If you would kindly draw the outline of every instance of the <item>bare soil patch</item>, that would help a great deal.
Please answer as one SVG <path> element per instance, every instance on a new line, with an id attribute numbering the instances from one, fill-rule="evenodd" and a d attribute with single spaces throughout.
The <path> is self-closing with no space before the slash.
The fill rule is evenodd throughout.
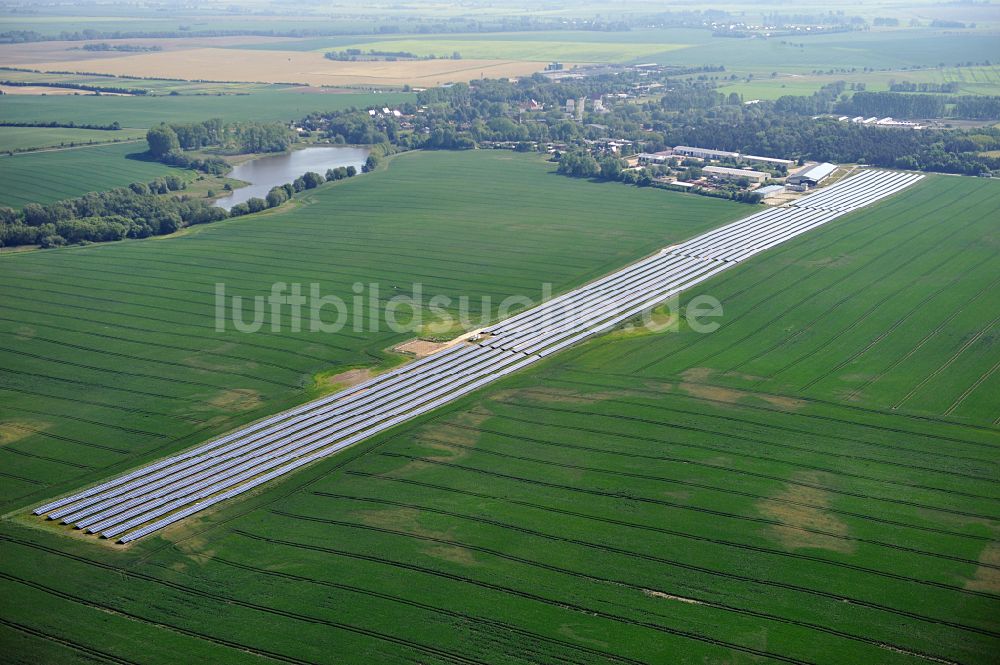
<path id="1" fill-rule="evenodd" d="M 471 410 L 452 415 L 442 421 L 428 425 L 423 431 L 432 436 L 437 441 L 444 443 L 452 443 L 464 446 L 471 446 L 476 444 L 480 438 L 479 427 L 494 414 L 485 409 L 475 408 Z M 453 459 L 457 451 L 452 448 L 442 447 L 442 449 L 449 451 L 450 455 L 446 458 L 431 458 L 434 459 Z"/>
<path id="2" fill-rule="evenodd" d="M 262 403 L 261 395 L 258 391 L 250 389 L 234 389 L 223 391 L 214 397 L 208 400 L 207 404 L 216 409 L 231 411 L 248 411 L 259 407 Z"/>
<path id="3" fill-rule="evenodd" d="M 752 398 L 756 398 L 780 409 L 790 411 L 800 409 L 806 405 L 805 401 L 791 397 L 712 385 L 706 383 L 716 372 L 709 368 L 691 368 L 682 374 L 685 380 L 680 383 L 678 387 L 692 396 L 733 404 Z M 727 374 L 727 376 L 735 376 L 747 380 L 755 380 L 761 378 L 743 374 Z"/>
<path id="4" fill-rule="evenodd" d="M 1000 593 L 1000 570 L 991 567 L 979 566 L 976 570 L 973 578 L 968 581 L 965 585 L 967 589 L 992 593 Z M 990 566 L 1000 566 L 1000 543 L 995 542 L 987 545 L 983 550 L 979 558 L 980 563 Z"/>
<path id="5" fill-rule="evenodd" d="M 440 342 L 436 342 L 420 339 L 415 339 L 393 347 L 393 351 L 415 355 L 416 358 L 423 358 L 446 348 L 449 344 Z"/>
<path id="6" fill-rule="evenodd" d="M 375 376 L 370 368 L 356 368 L 336 374 L 327 376 L 321 376 L 317 378 L 316 383 L 324 392 L 329 391 L 333 391 L 359 384 Z"/>
<path id="7" fill-rule="evenodd" d="M 769 532 L 783 547 L 791 550 L 813 548 L 851 554 L 857 548 L 852 541 L 843 540 L 833 536 L 846 536 L 850 533 L 847 524 L 824 510 L 830 506 L 830 493 L 820 489 L 798 485 L 786 485 L 785 489 L 773 497 L 776 501 L 763 500 L 758 502 L 757 507 L 763 515 L 772 519 L 779 520 L 793 528 L 778 526 L 767 527 Z M 821 481 L 821 475 L 817 473 L 808 473 L 797 476 L 796 480 L 815 484 Z M 821 530 L 835 535 L 830 536 L 802 531 L 802 528 Z M 812 504 L 808 506 L 787 504 L 780 501 L 791 501 Z"/>
<path id="8" fill-rule="evenodd" d="M 367 525 L 403 531 L 425 537 L 445 539 L 452 538 L 450 533 L 428 529 L 419 524 L 420 510 L 408 508 L 395 509 L 354 511 L 354 515 Z M 475 558 L 469 550 L 460 547 L 431 543 L 421 551 L 431 557 L 464 565 L 476 565 Z"/>
<path id="9" fill-rule="evenodd" d="M 579 404 L 588 404 L 611 399 L 637 395 L 639 394 L 623 390 L 590 392 L 579 392 L 568 389 L 551 387 L 515 389 L 500 391 L 491 396 L 492 400 L 500 402 L 508 402 L 516 399 L 546 403 Z"/>
<path id="10" fill-rule="evenodd" d="M 0 422 L 0 446 L 7 445 L 31 436 L 37 431 L 47 429 L 51 424 L 47 422 L 41 421 L 12 420 Z"/>
<path id="11" fill-rule="evenodd" d="M 699 605 L 703 605 L 706 603 L 693 599 L 666 593 L 649 589 L 643 589 L 643 593 L 648 596 L 663 599 L 676 601 L 684 603 Z"/>

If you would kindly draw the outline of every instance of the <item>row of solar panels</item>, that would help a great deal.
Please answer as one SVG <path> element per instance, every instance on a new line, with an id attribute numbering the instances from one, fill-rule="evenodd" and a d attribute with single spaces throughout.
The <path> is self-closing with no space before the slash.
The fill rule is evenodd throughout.
<path id="1" fill-rule="evenodd" d="M 805 197 L 791 204 L 795 207 L 807 207 L 848 212 L 861 208 L 892 194 L 920 180 L 923 176 L 919 174 L 869 170 L 860 173 L 830 187 Z"/>
<path id="2" fill-rule="evenodd" d="M 921 176 L 867 170 L 790 207 L 769 209 L 720 228 L 642 260 L 619 271 L 503 321 L 486 331 L 491 335 L 474 344 L 461 344 L 327 397 L 270 417 L 207 443 L 67 497 L 39 506 L 34 513 L 127 543 L 233 497 L 462 396 L 546 356 L 613 327 L 757 253 L 849 212 L 851 196 L 869 203 L 908 186 Z M 809 203 L 821 196 L 819 207 Z"/>
<path id="3" fill-rule="evenodd" d="M 497 324 L 488 330 L 492 337 L 480 343 L 487 347 L 547 355 L 579 340 L 635 315 L 635 305 L 640 302 L 639 312 L 714 275 L 727 267 L 793 238 L 862 206 L 895 193 L 919 180 L 921 175 L 883 171 L 864 171 L 825 190 L 802 198 L 793 206 L 768 209 L 706 233 L 577 290 Z M 852 198 L 862 203 L 851 204 Z"/>

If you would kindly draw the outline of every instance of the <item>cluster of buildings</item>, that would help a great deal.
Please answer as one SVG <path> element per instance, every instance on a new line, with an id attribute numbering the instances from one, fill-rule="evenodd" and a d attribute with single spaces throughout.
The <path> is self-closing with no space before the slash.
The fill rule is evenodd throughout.
<path id="1" fill-rule="evenodd" d="M 384 107 L 380 109 L 369 109 L 368 113 L 370 117 L 389 117 L 400 118 L 404 116 L 401 111 L 397 109 L 391 109 L 388 107 Z"/>
<path id="2" fill-rule="evenodd" d="M 653 153 L 640 153 L 632 160 L 636 168 L 651 166 L 668 166 L 678 173 L 684 160 L 697 160 L 706 164 L 700 169 L 702 176 L 697 182 L 681 182 L 668 175 L 663 180 L 679 186 L 706 186 L 711 188 L 714 184 L 740 182 L 747 190 L 757 192 L 765 199 L 789 192 L 801 192 L 818 185 L 834 173 L 837 166 L 829 163 L 811 164 L 795 171 L 797 164 L 794 160 L 746 154 L 730 151 L 679 145 L 669 149 Z M 744 164 L 757 165 L 771 170 L 759 170 L 742 166 Z M 738 166 L 725 166 L 718 162 L 742 165 Z M 768 181 L 782 183 L 766 185 Z"/>
<path id="3" fill-rule="evenodd" d="M 604 106 L 604 95 L 594 95 L 590 97 L 569 98 L 565 103 L 564 109 L 566 114 L 580 122 L 582 122 L 588 100 L 590 101 L 592 113 L 607 113 L 611 111 Z"/>
<path id="4" fill-rule="evenodd" d="M 896 120 L 891 117 L 878 118 L 877 116 L 868 117 L 860 116 L 853 117 L 845 116 L 838 116 L 839 122 L 846 122 L 883 127 L 917 129 L 922 129 L 926 126 L 918 122 L 910 121 Z"/>

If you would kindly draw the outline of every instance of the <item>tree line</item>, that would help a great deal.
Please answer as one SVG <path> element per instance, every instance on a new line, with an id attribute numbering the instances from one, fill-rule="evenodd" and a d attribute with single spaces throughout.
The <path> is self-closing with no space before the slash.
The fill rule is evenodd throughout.
<path id="1" fill-rule="evenodd" d="M 958 93 L 960 86 L 959 82 L 933 83 L 925 82 L 917 83 L 906 81 L 891 82 L 889 87 L 891 92 L 909 92 L 932 93 Z"/>
<path id="2" fill-rule="evenodd" d="M 982 120 L 1000 120 L 1000 96 L 943 96 L 935 94 L 913 94 L 893 92 L 856 92 L 850 99 L 839 103 L 833 108 L 836 112 L 852 115 L 877 116 L 890 116 L 894 118 L 948 118 Z"/>
<path id="3" fill-rule="evenodd" d="M 44 247 L 54 247 L 72 243 L 108 241 L 168 234 L 186 226 L 214 221 L 226 217 L 225 211 L 211 206 L 204 201 L 182 196 L 161 196 L 186 189 L 186 182 L 177 175 L 169 175 L 146 183 L 134 183 L 126 187 L 100 192 L 89 193 L 81 197 L 48 204 L 29 203 L 19 212 L 8 208 L 0 208 L 0 244 L 8 246 L 31 244 L 38 244 Z"/>
<path id="4" fill-rule="evenodd" d="M 83 123 L 51 121 L 0 121 L 0 126 L 7 127 L 25 127 L 48 128 L 68 128 L 98 130 L 113 131 L 121 130 L 121 124 L 117 121 L 103 125 Z"/>
<path id="5" fill-rule="evenodd" d="M 246 201 L 234 205 L 229 212 L 229 216 L 236 217 L 263 211 L 267 209 L 279 207 L 290 199 L 297 193 L 316 188 L 325 182 L 335 181 L 353 177 L 357 174 L 357 169 L 353 166 L 329 168 L 324 176 L 314 172 L 308 172 L 297 178 L 293 182 L 273 187 L 264 198 L 252 197 Z"/>
<path id="6" fill-rule="evenodd" d="M 144 95 L 150 92 L 146 89 L 138 88 L 128 88 L 117 86 L 102 86 L 86 84 L 47 81 L 43 82 L 2 80 L 0 85 L 19 87 L 48 87 L 53 88 L 78 90 L 99 93 L 104 93 L 134 95 Z"/>
<path id="7" fill-rule="evenodd" d="M 304 174 L 290 183 L 273 188 L 264 199 L 255 197 L 233 206 L 229 212 L 202 199 L 196 199 L 180 194 L 187 186 L 183 178 L 173 174 L 145 183 L 133 183 L 127 187 L 90 193 L 82 197 L 46 204 L 30 203 L 20 210 L 0 207 L 0 246 L 38 245 L 44 248 L 92 242 L 104 242 L 169 234 L 188 226 L 213 222 L 281 206 L 297 193 L 317 187 L 325 182 L 354 177 L 358 172 L 354 166 L 330 168 L 324 176 L 314 172 Z"/>

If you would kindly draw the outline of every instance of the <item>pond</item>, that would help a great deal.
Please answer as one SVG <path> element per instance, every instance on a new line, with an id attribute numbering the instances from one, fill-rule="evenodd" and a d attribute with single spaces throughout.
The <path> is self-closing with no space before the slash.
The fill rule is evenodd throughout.
<path id="1" fill-rule="evenodd" d="M 337 146 L 320 146 L 295 150 L 285 153 L 258 157 L 235 166 L 228 176 L 251 184 L 235 190 L 230 194 L 216 200 L 215 205 L 228 210 L 238 203 L 244 202 L 253 197 L 265 198 L 268 192 L 272 187 L 291 182 L 306 172 L 313 171 L 325 176 L 327 169 L 343 166 L 355 166 L 359 173 L 369 154 L 369 150 L 364 148 Z"/>

